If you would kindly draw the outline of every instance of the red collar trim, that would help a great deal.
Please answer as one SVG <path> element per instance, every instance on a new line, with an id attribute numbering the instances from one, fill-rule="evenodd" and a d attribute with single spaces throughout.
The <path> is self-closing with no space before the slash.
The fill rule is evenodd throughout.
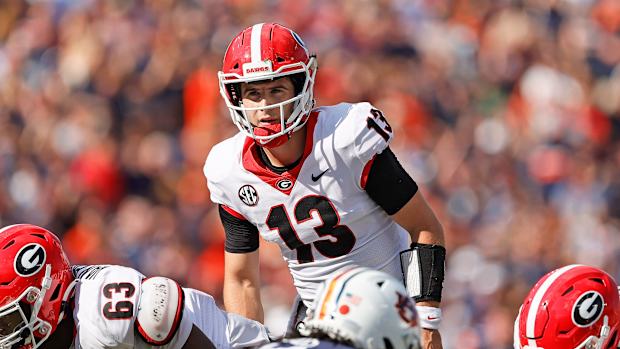
<path id="1" fill-rule="evenodd" d="M 244 144 L 242 154 L 242 166 L 248 171 L 254 174 L 267 184 L 287 195 L 289 195 L 293 188 L 303 164 L 308 156 L 311 152 L 314 144 L 314 131 L 318 117 L 318 111 L 312 111 L 306 124 L 306 134 L 305 145 L 302 157 L 298 164 L 292 169 L 281 174 L 276 173 L 271 170 L 260 160 L 258 152 L 258 146 L 253 139 L 247 137 Z"/>

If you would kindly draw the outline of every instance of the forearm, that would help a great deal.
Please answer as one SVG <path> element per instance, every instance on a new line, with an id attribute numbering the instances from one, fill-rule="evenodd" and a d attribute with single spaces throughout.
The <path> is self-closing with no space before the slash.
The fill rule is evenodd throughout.
<path id="1" fill-rule="evenodd" d="M 442 284 L 444 275 L 445 241 L 443 228 L 421 193 L 417 193 L 403 209 L 394 215 L 395 220 L 408 231 L 412 242 L 412 247 L 418 248 L 419 253 L 415 259 L 415 268 L 410 270 L 415 273 L 407 277 L 415 277 L 419 273 L 419 281 L 415 284 L 419 285 L 419 295 L 416 297 L 417 305 L 422 306 L 439 307 L 440 304 Z M 416 294 L 414 286 L 411 290 L 412 294 Z"/>
<path id="2" fill-rule="evenodd" d="M 445 241 L 443 229 L 439 222 L 433 227 L 421 230 L 417 229 L 410 229 L 409 232 L 412 242 L 416 242 L 422 244 L 436 245 L 445 246 Z"/>
<path id="3" fill-rule="evenodd" d="M 262 323 L 264 320 L 264 315 L 262 305 L 260 298 L 260 287 L 249 280 L 245 280 L 231 277 L 225 277 L 223 294 L 226 311 L 238 314 Z"/>

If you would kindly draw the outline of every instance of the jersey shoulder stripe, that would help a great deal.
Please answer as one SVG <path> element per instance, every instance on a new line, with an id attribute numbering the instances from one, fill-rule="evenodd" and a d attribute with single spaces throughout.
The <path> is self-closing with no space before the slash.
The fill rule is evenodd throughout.
<path id="1" fill-rule="evenodd" d="M 110 265 L 74 265 L 71 267 L 71 271 L 74 278 L 80 280 L 91 280 L 95 278 L 100 271 L 106 268 L 110 267 Z"/>

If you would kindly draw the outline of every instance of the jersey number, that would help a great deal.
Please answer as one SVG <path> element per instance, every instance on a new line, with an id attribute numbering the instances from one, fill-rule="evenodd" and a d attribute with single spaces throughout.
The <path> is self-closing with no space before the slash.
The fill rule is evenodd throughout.
<path id="1" fill-rule="evenodd" d="M 348 254 L 352 249 L 355 243 L 356 239 L 352 231 L 346 225 L 340 225 L 340 218 L 336 210 L 330 200 L 325 197 L 313 195 L 302 198 L 295 206 L 294 215 L 298 225 L 312 218 L 311 212 L 316 211 L 323 223 L 323 224 L 314 228 L 315 232 L 321 237 L 329 237 L 333 238 L 316 241 L 311 244 L 304 244 L 299 238 L 292 224 L 284 205 L 280 204 L 271 208 L 266 223 L 272 229 L 277 229 L 280 236 L 290 250 L 296 250 L 297 254 L 297 259 L 299 263 L 305 263 L 314 261 L 311 245 L 324 256 L 330 258 L 334 258 Z"/>
<path id="2" fill-rule="evenodd" d="M 129 300 L 121 300 L 114 303 L 111 301 L 104 304 L 103 309 L 103 315 L 108 319 L 114 320 L 132 318 L 134 311 L 134 304 Z M 126 298 L 132 297 L 135 292 L 135 287 L 132 283 L 123 282 L 121 283 L 110 283 L 105 285 L 102 290 L 103 296 L 107 299 L 112 299 L 114 294 L 121 293 L 121 297 Z"/>
<path id="3" fill-rule="evenodd" d="M 381 111 L 377 109 L 371 109 L 372 118 L 369 116 L 366 121 L 367 121 L 367 128 L 375 130 L 386 142 L 389 141 L 389 137 L 392 132 L 392 128 L 388 123 Z"/>

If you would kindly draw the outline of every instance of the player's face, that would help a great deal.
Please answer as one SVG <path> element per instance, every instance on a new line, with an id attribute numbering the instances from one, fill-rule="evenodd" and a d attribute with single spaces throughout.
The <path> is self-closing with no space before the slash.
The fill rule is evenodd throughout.
<path id="1" fill-rule="evenodd" d="M 294 86 L 290 78 L 285 77 L 271 81 L 262 81 L 250 83 L 243 83 L 241 86 L 241 95 L 244 107 L 256 107 L 277 104 L 293 98 L 295 95 Z M 247 114 L 252 125 L 259 127 L 280 123 L 281 114 L 279 106 L 276 108 L 272 108 L 253 111 L 248 111 Z M 283 116 L 288 117 L 292 112 L 294 103 L 289 103 L 284 106 L 284 111 Z"/>

